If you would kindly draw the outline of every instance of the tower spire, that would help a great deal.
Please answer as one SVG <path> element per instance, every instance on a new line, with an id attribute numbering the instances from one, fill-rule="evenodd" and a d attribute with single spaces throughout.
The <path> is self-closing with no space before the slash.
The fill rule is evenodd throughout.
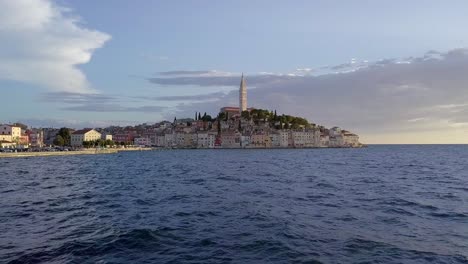
<path id="1" fill-rule="evenodd" d="M 245 79 L 243 73 L 242 73 L 240 86 L 239 91 L 239 109 L 240 113 L 247 110 L 247 87 Z"/>

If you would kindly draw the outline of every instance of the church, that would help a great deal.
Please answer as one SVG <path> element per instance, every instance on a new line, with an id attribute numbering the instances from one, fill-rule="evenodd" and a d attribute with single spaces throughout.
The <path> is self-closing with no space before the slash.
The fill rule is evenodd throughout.
<path id="1" fill-rule="evenodd" d="M 240 115 L 244 111 L 250 111 L 255 108 L 248 108 L 247 105 L 247 87 L 245 78 L 243 74 L 242 75 L 239 90 L 239 106 L 237 107 L 224 107 L 220 109 L 220 112 L 223 112 L 227 114 L 229 118 L 234 116 L 236 115 Z"/>

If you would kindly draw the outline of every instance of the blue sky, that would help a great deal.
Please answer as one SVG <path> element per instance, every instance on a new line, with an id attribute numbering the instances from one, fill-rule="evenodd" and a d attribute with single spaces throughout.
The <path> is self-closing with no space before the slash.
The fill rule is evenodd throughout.
<path id="1" fill-rule="evenodd" d="M 22 121 L 43 126 L 63 124 L 77 127 L 146 122 L 154 122 L 177 115 L 191 116 L 194 111 L 208 111 L 214 115 L 219 106 L 235 103 L 236 78 L 244 71 L 251 93 L 249 103 L 253 106 L 278 109 L 282 112 L 301 115 L 315 122 L 329 126 L 336 125 L 353 130 L 372 143 L 398 142 L 431 143 L 436 134 L 441 142 L 466 142 L 468 125 L 455 118 L 451 113 L 464 113 L 464 94 L 460 89 L 468 83 L 463 74 L 453 75 L 453 67 L 465 67 L 465 62 L 446 55 L 451 51 L 468 48 L 466 1 L 184 1 L 130 1 L 0 0 L 0 37 L 0 87 L 4 109 L 0 113 L 0 122 Z M 435 87 L 426 82 L 425 72 L 446 81 L 448 76 L 458 81 Z M 425 100 L 418 108 L 404 103 L 408 97 Z M 440 140 L 443 126 L 453 128 L 455 133 Z M 392 76 L 392 85 L 374 78 L 375 74 Z M 379 106 L 374 106 L 369 95 L 379 89 Z M 377 74 L 373 67 L 380 61 L 389 62 Z M 391 119 L 397 130 L 383 126 L 383 119 Z M 360 91 L 356 83 L 369 84 L 370 91 Z M 343 106 L 343 117 L 329 113 Z M 340 87 L 327 88 L 335 94 L 323 90 L 330 83 L 339 83 Z M 429 109 L 445 109 L 445 115 L 432 113 Z M 379 111 L 382 118 L 363 118 Z M 359 111 L 364 101 L 369 103 L 364 112 Z M 346 96 L 361 93 L 359 99 L 352 96 L 347 101 Z M 417 59 L 431 56 L 429 63 Z M 179 75 L 174 71 L 196 71 Z M 463 60 L 466 54 L 460 51 L 457 56 Z M 298 104 L 296 98 L 310 98 Z M 412 91 L 419 94 L 393 94 Z M 387 103 L 389 111 L 380 113 Z M 406 72 L 416 72 L 415 76 L 407 76 Z M 389 100 L 388 89 L 393 89 L 392 96 Z M 199 98 L 208 93 L 206 101 Z M 395 113 L 397 105 L 401 112 Z M 422 141 L 421 133 L 427 135 Z"/>

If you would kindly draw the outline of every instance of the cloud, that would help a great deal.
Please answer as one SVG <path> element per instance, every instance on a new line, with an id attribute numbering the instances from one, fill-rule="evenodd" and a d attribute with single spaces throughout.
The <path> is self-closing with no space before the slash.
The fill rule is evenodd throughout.
<path id="1" fill-rule="evenodd" d="M 44 102 L 65 104 L 66 106 L 59 109 L 69 111 L 92 112 L 138 112 L 151 113 L 160 112 L 168 108 L 167 107 L 157 106 L 124 106 L 119 103 L 124 102 L 128 104 L 129 98 L 99 94 L 87 94 L 64 92 L 48 92 L 50 93 L 45 93 L 40 96 L 39 100 Z"/>
<path id="2" fill-rule="evenodd" d="M 116 97 L 102 94 L 89 93 L 89 94 L 66 92 L 49 92 L 41 94 L 40 101 L 46 102 L 57 103 L 73 104 L 92 103 L 90 102 L 99 103 L 108 102 L 116 100 Z"/>
<path id="3" fill-rule="evenodd" d="M 423 59 L 427 54 L 422 57 L 399 59 L 386 59 L 375 62 L 354 71 L 314 76 L 258 75 L 247 76 L 249 103 L 252 107 L 275 109 L 282 113 L 287 113 L 306 117 L 312 122 L 329 126 L 337 125 L 355 131 L 371 142 L 384 138 L 389 139 L 393 134 L 394 142 L 398 142 L 398 135 L 405 133 L 405 138 L 417 139 L 417 134 L 428 136 L 430 132 L 438 136 L 423 142 L 453 142 L 452 137 L 459 137 L 463 130 L 468 136 L 468 94 L 466 88 L 468 84 L 468 49 L 459 49 L 442 53 L 431 52 L 432 59 Z M 173 78 L 166 80 L 153 80 L 153 82 L 171 85 L 199 85 L 204 86 L 227 85 L 238 86 L 239 76 L 235 77 L 211 77 Z M 237 104 L 238 91 L 233 91 L 220 100 L 208 104 L 196 103 L 179 107 L 180 112 L 188 115 L 194 111 L 202 109 L 216 113 L 221 106 L 233 104 Z M 444 139 L 439 137 L 445 135 Z"/>
<path id="4" fill-rule="evenodd" d="M 135 97 L 139 99 L 140 99 L 156 101 L 192 101 L 190 102 L 197 101 L 207 101 L 216 99 L 220 99 L 227 95 L 223 92 L 215 92 L 213 93 L 204 94 L 192 95 L 180 95 L 168 96 L 148 97 Z"/>
<path id="5" fill-rule="evenodd" d="M 135 112 L 154 113 L 158 113 L 168 108 L 167 107 L 157 106 L 139 106 L 135 107 L 123 106 L 116 104 L 105 103 L 105 104 L 86 103 L 81 105 L 65 107 L 61 108 L 62 110 L 71 111 L 94 112 Z"/>
<path id="6" fill-rule="evenodd" d="M 29 118 L 27 119 L 21 119 L 16 122 L 18 122 L 26 124 L 31 127 L 55 128 L 66 127 L 78 129 L 85 128 L 95 128 L 99 127 L 101 128 L 110 126 L 114 125 L 115 126 L 120 126 L 135 125 L 143 122 L 136 121 L 124 120 L 98 120 L 88 121 L 69 119 L 40 118 Z"/>
<path id="7" fill-rule="evenodd" d="M 223 71 L 213 70 L 176 70 L 174 71 L 169 71 L 159 72 L 158 74 L 161 76 L 186 76 L 207 77 L 213 77 L 218 76 L 223 77 L 239 75 L 238 73 L 227 72 Z"/>
<path id="8" fill-rule="evenodd" d="M 209 87 L 210 86 L 240 86 L 240 74 L 236 76 L 193 76 L 187 77 L 187 76 L 167 78 L 148 78 L 148 81 L 155 84 L 164 85 L 171 85 L 175 86 L 186 85 L 193 85 Z M 296 76 L 284 75 L 280 75 L 262 74 L 258 75 L 248 76 L 248 84 L 252 86 L 289 80 L 296 78 Z"/>
<path id="9" fill-rule="evenodd" d="M 89 93 L 94 91 L 83 72 L 77 66 L 89 62 L 95 49 L 102 47 L 110 38 L 108 34 L 85 28 L 81 23 L 80 19 L 70 13 L 70 10 L 60 6 L 50 0 L 1 0 L 0 8 L 0 79 L 18 81 L 44 87 L 53 90 L 80 93 Z"/>

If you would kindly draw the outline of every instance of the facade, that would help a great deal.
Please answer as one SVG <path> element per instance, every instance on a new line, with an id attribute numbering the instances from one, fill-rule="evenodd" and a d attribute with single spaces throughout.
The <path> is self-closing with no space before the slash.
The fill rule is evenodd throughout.
<path id="1" fill-rule="evenodd" d="M 133 142 L 134 139 L 134 135 L 130 133 L 120 133 L 112 136 L 114 142 L 125 142 L 123 143 Z"/>
<path id="2" fill-rule="evenodd" d="M 240 134 L 235 132 L 223 132 L 220 137 L 221 141 L 221 146 L 225 148 L 240 148 L 241 138 Z"/>
<path id="3" fill-rule="evenodd" d="M 82 146 L 84 141 L 94 141 L 100 139 L 101 139 L 101 133 L 100 133 L 93 129 L 84 129 L 73 132 L 71 135 L 71 145 L 74 146 Z"/>
<path id="4" fill-rule="evenodd" d="M 2 124 L 4 125 L 0 125 L 0 141 L 4 141 L 13 142 L 19 141 L 21 137 L 21 127 L 12 125 Z"/>
<path id="5" fill-rule="evenodd" d="M 104 140 L 113 140 L 113 136 L 110 134 L 104 133 L 102 134 L 101 135 L 101 139 Z"/>
<path id="6" fill-rule="evenodd" d="M 151 141 L 149 137 L 138 137 L 134 138 L 134 145 L 141 146 L 149 146 L 151 145 Z"/>
<path id="7" fill-rule="evenodd" d="M 44 145 L 44 134 L 43 130 L 39 129 L 38 130 L 35 129 L 27 131 L 27 134 L 29 138 L 29 144 L 33 147 L 43 147 Z"/>
<path id="8" fill-rule="evenodd" d="M 255 133 L 251 135 L 251 145 L 252 147 L 261 148 L 267 148 L 271 147 L 271 142 L 270 135 L 267 133 Z"/>
<path id="9" fill-rule="evenodd" d="M 344 141 L 344 145 L 350 147 L 356 147 L 360 146 L 359 138 L 360 137 L 355 134 L 347 132 L 343 134 Z"/>

